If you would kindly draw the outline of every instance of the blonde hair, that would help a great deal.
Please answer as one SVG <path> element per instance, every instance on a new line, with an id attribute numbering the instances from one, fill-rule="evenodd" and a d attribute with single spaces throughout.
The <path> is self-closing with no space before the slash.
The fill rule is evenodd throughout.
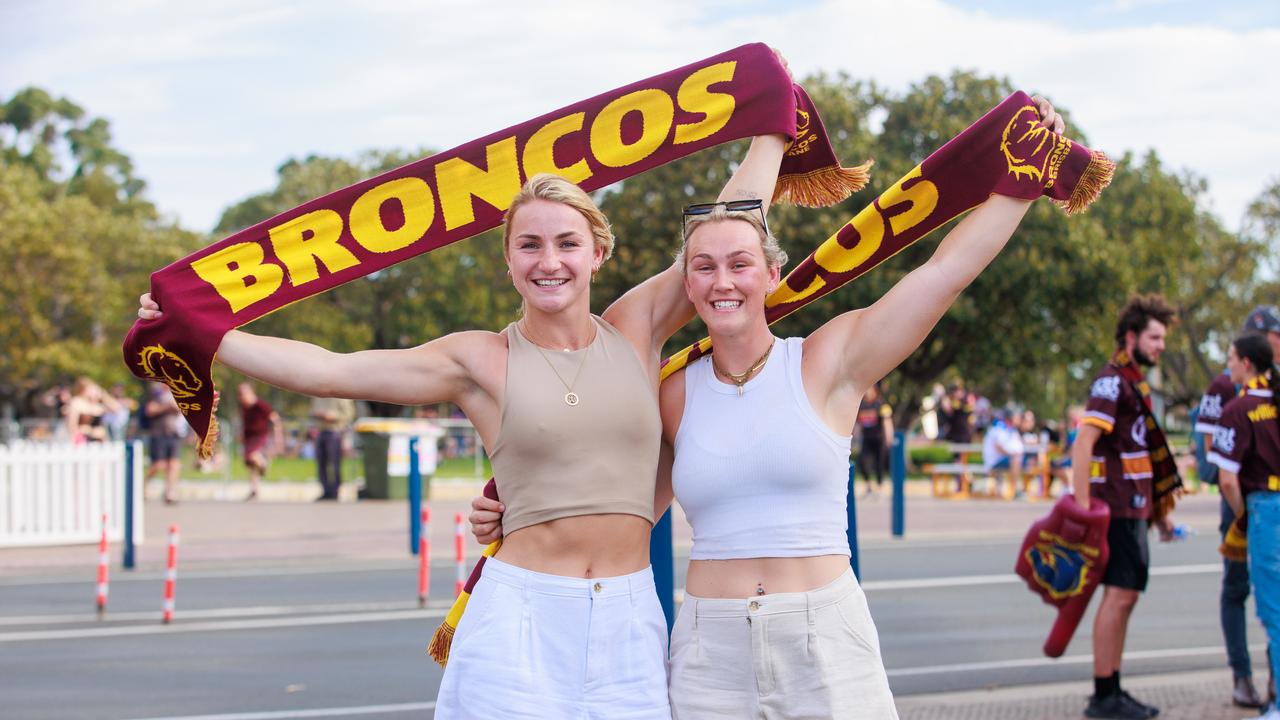
<path id="1" fill-rule="evenodd" d="M 514 216 L 520 207 L 535 200 L 545 200 L 566 205 L 581 213 L 587 221 L 593 237 L 594 246 L 604 249 L 603 260 L 607 260 L 612 254 L 614 243 L 614 237 L 608 220 L 587 193 L 578 186 L 562 177 L 548 173 L 540 173 L 528 179 L 511 203 L 504 218 L 505 225 L 503 231 L 504 253 L 508 247 Z"/>
<path id="2" fill-rule="evenodd" d="M 708 214 L 688 216 L 684 219 L 682 246 L 675 255 L 675 262 L 682 274 L 686 274 L 687 252 L 689 240 L 696 229 L 707 224 L 732 220 L 739 220 L 747 223 L 755 229 L 760 238 L 763 255 L 768 267 L 784 267 L 788 259 L 787 253 L 781 248 L 776 237 L 771 234 L 765 226 L 762 214 L 756 211 L 730 211 L 719 205 Z"/>

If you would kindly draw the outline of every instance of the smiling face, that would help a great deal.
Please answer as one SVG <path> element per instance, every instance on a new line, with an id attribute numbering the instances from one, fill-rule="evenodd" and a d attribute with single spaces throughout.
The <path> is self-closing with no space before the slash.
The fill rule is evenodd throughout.
<path id="1" fill-rule="evenodd" d="M 779 283 L 780 267 L 767 265 L 759 232 L 748 222 L 730 219 L 706 223 L 696 228 L 689 237 L 685 254 L 685 289 L 690 300 L 713 336 L 722 333 L 736 334 L 767 326 L 764 319 L 764 299 Z"/>
<path id="2" fill-rule="evenodd" d="M 523 204 L 510 221 L 511 227 L 505 251 L 513 284 L 524 299 L 527 310 L 553 314 L 578 305 L 589 308 L 589 287 L 592 274 L 604 260 L 604 249 L 594 242 L 590 226 L 583 214 L 568 205 L 547 200 L 536 199 Z"/>

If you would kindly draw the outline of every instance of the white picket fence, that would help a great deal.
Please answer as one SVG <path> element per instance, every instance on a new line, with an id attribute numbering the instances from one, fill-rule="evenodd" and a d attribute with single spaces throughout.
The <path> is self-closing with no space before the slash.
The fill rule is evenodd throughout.
<path id="1" fill-rule="evenodd" d="M 100 539 L 102 513 L 108 514 L 108 535 L 113 543 L 123 540 L 126 472 L 125 442 L 74 445 L 67 443 L 36 443 L 16 441 L 0 447 L 0 548 L 94 543 Z M 141 543 L 144 535 L 143 508 L 143 463 L 141 443 L 136 443 L 133 458 L 133 531 L 135 543 Z"/>

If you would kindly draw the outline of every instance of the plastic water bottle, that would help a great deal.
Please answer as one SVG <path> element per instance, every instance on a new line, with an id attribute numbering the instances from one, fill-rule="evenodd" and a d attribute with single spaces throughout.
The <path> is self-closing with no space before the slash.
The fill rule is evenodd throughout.
<path id="1" fill-rule="evenodd" d="M 1172 534 L 1172 541 L 1177 542 L 1186 540 L 1196 532 L 1194 530 L 1185 524 L 1178 524 L 1174 526 Z"/>

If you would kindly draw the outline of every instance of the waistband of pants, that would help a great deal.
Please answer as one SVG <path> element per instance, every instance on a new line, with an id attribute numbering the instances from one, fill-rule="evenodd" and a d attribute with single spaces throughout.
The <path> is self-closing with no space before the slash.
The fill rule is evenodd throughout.
<path id="1" fill-rule="evenodd" d="M 625 576 L 584 578 L 543 573 L 524 569 L 490 557 L 485 560 L 482 575 L 483 580 L 498 582 L 539 594 L 569 597 L 591 597 L 595 598 L 624 595 L 654 594 L 655 582 L 651 566 Z"/>
<path id="2" fill-rule="evenodd" d="M 728 598 L 699 598 L 686 593 L 684 603 L 698 617 L 738 618 L 752 616 L 801 612 L 810 612 L 839 602 L 860 587 L 851 569 L 847 569 L 839 577 L 827 584 L 807 592 L 765 594 L 746 599 Z"/>

